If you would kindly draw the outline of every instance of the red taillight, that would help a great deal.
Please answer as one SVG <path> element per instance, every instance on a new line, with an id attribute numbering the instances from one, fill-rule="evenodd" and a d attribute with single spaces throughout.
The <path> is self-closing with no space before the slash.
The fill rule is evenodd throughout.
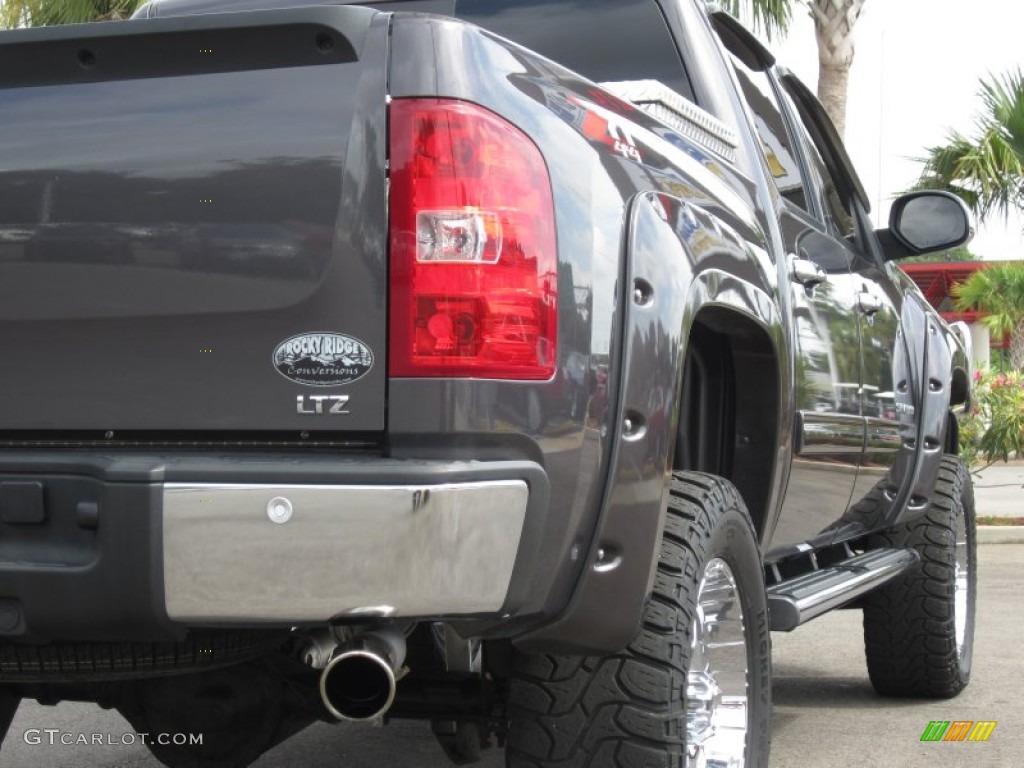
<path id="1" fill-rule="evenodd" d="M 468 102 L 438 99 L 400 99 L 390 104 L 390 320 L 389 363 L 392 376 L 550 379 L 555 369 L 557 311 L 557 260 L 550 180 L 540 151 L 521 131 L 489 111 Z"/>

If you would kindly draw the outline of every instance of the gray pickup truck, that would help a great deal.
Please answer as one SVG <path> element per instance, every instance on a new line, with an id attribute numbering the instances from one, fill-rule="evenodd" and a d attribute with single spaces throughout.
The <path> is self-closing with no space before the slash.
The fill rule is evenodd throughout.
<path id="1" fill-rule="evenodd" d="M 309 6 L 310 0 L 153 0 L 130 21 L 0 33 L 0 734 L 23 699 L 90 701 L 118 709 L 149 742 L 168 767 L 242 766 L 314 721 L 428 720 L 450 758 L 463 764 L 498 743 L 512 766 L 767 766 L 770 736 L 771 631 L 787 631 L 833 608 L 862 609 L 869 677 L 881 695 L 949 698 L 968 684 L 975 599 L 974 507 L 970 479 L 958 458 L 957 414 L 971 401 L 968 336 L 944 324 L 894 262 L 966 242 L 973 227 L 961 202 L 941 192 L 914 192 L 896 200 L 886 229 L 871 224 L 868 199 L 830 122 L 812 94 L 730 15 L 698 0 L 426 0 Z"/>

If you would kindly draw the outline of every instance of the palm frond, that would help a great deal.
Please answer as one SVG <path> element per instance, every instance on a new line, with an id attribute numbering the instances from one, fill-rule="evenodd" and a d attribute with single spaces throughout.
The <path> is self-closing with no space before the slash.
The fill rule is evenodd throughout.
<path id="1" fill-rule="evenodd" d="M 995 264 L 972 274 L 968 279 L 954 286 L 952 292 L 956 307 L 961 311 L 977 310 L 988 314 L 983 321 L 993 333 L 1000 337 L 1011 333 L 1024 315 L 1024 262 L 1010 262 Z"/>
<path id="2" fill-rule="evenodd" d="M 786 32 L 792 19 L 792 7 L 797 0 L 721 0 L 722 7 L 730 13 L 739 18 L 751 21 L 754 28 L 765 33 L 770 40 L 775 34 Z"/>
<path id="3" fill-rule="evenodd" d="M 6 28 L 92 22 L 101 19 L 126 18 L 142 4 L 143 0 L 4 0 L 0 7 L 0 26 Z"/>
<path id="4" fill-rule="evenodd" d="M 1019 68 L 999 76 L 990 74 L 988 80 L 982 82 L 980 93 L 984 107 L 982 127 L 986 129 L 996 127 L 1002 131 L 1008 141 L 1020 147 L 1024 147 L 1024 74 Z"/>
<path id="5" fill-rule="evenodd" d="M 1010 211 L 1024 209 L 1024 75 L 1017 70 L 1000 77 L 990 75 L 981 85 L 980 94 L 984 109 L 977 119 L 977 131 L 971 138 L 955 132 L 948 135 L 946 144 L 929 148 L 918 185 L 948 189 L 960 195 L 982 220 L 998 215 L 1005 219 Z"/>

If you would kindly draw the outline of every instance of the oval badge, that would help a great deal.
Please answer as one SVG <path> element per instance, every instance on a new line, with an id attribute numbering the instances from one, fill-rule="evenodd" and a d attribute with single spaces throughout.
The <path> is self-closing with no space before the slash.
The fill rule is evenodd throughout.
<path id="1" fill-rule="evenodd" d="M 373 365 L 373 354 L 369 347 L 358 339 L 343 334 L 322 332 L 311 332 L 294 336 L 280 343 L 273 353 L 273 363 L 278 372 L 293 382 L 315 386 L 335 386 L 355 381 L 370 371 Z"/>

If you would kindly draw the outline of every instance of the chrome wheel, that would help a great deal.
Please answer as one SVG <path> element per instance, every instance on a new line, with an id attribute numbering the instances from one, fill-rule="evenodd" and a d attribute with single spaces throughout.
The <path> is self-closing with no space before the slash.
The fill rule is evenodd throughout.
<path id="1" fill-rule="evenodd" d="M 651 597 L 644 603 L 640 629 L 627 647 L 604 656 L 559 655 L 515 653 L 509 683 L 506 768 L 564 768 L 568 763 L 596 768 L 620 768 L 624 765 L 720 768 L 762 768 L 768 765 L 771 710 L 771 664 L 767 598 L 757 534 L 737 489 L 726 480 L 699 472 L 674 472 L 665 505 L 665 519 Z"/>
<path id="2" fill-rule="evenodd" d="M 966 512 L 962 506 L 954 521 L 955 547 L 954 594 L 954 603 L 953 607 L 957 653 L 959 657 L 963 656 L 967 628 L 970 573 L 970 565 L 968 555 Z"/>
<path id="3" fill-rule="evenodd" d="M 714 558 L 707 563 L 699 588 L 692 632 L 692 654 L 686 689 L 686 743 L 688 768 L 743 768 L 748 717 L 748 662 L 743 610 L 736 580 L 728 564 L 722 558 Z"/>

